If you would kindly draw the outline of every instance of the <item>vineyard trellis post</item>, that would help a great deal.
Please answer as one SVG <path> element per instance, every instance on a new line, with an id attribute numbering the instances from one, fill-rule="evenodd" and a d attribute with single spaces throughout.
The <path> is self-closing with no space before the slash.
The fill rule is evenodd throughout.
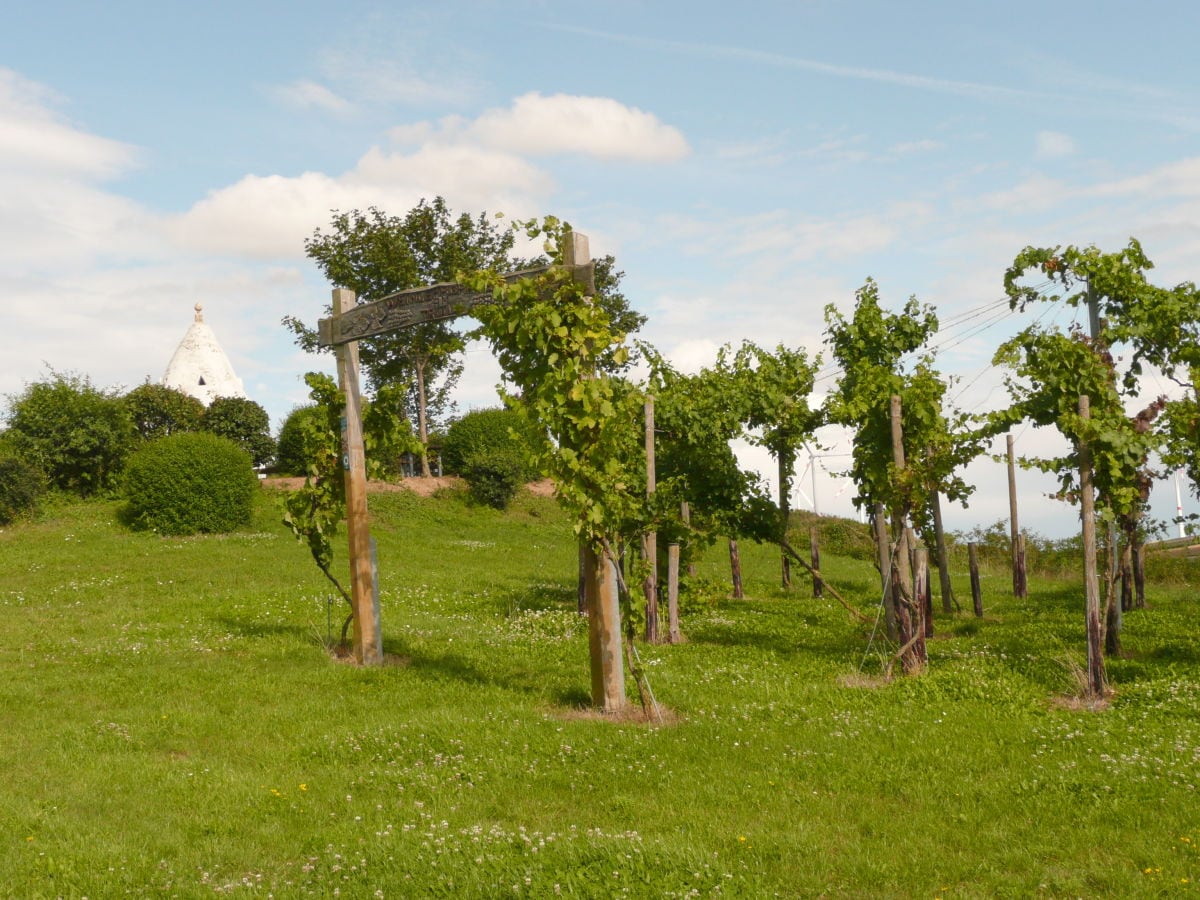
<path id="1" fill-rule="evenodd" d="M 1027 574 L 1024 548 L 1020 538 L 1015 472 L 1014 438 L 1010 433 L 1006 438 L 1010 520 L 1010 540 L 1012 567 L 1013 596 L 1021 600 L 1027 596 Z"/>
<path id="2" fill-rule="evenodd" d="M 922 605 L 917 602 L 911 557 L 913 546 L 910 542 L 907 515 L 904 502 L 898 498 L 892 514 L 897 546 L 892 558 L 892 588 L 897 622 L 898 640 L 902 648 L 901 661 L 904 672 L 909 673 L 917 671 L 925 663 L 926 653 Z M 893 394 L 890 400 L 890 414 L 894 464 L 897 475 L 901 477 L 906 467 L 903 437 L 901 397 Z"/>
<path id="3" fill-rule="evenodd" d="M 651 529 L 642 535 L 642 553 L 643 563 L 647 566 L 643 587 L 646 604 L 645 638 L 650 643 L 658 643 L 660 639 L 658 586 L 657 533 Z M 645 448 L 646 468 L 646 488 L 647 498 L 652 500 L 656 487 L 655 427 L 654 422 L 654 397 L 647 396 L 644 403 Z"/>
<path id="4" fill-rule="evenodd" d="M 1097 563 L 1093 475 L 1091 449 L 1086 440 L 1079 444 L 1081 517 L 1084 558 L 1085 600 L 1085 613 L 1087 644 L 1087 676 L 1086 693 L 1089 699 L 1098 700 L 1104 696 L 1104 671 L 1102 651 L 1102 631 L 1097 573 Z M 1078 402 L 1079 417 L 1085 421 L 1090 418 L 1090 398 L 1086 395 L 1081 395 Z"/>
<path id="5" fill-rule="evenodd" d="M 345 399 L 340 425 L 347 514 L 348 549 L 351 572 L 351 597 L 353 605 L 353 650 L 356 661 L 365 666 L 380 665 L 383 659 L 377 581 L 373 574 L 366 491 L 365 455 L 362 426 L 357 339 L 335 345 L 339 387 Z M 341 288 L 333 289 L 332 303 L 333 323 L 339 323 L 344 315 L 356 307 L 355 292 Z"/>

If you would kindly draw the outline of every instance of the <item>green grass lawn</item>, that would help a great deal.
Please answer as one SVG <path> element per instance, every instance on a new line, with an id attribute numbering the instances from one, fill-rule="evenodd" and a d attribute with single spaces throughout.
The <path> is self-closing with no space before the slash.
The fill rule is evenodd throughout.
<path id="1" fill-rule="evenodd" d="M 805 579 L 786 595 L 777 588 L 778 556 L 766 548 L 742 547 L 749 600 L 692 600 L 685 609 L 683 646 L 638 646 L 656 697 L 678 717 L 664 728 L 582 716 L 588 685 L 586 627 L 574 612 L 576 557 L 570 527 L 552 501 L 526 497 L 508 514 L 470 507 L 460 498 L 388 494 L 370 498 L 380 561 L 384 646 L 393 664 L 367 671 L 330 659 L 322 644 L 343 615 L 306 552 L 278 523 L 277 499 L 264 495 L 254 528 L 226 537 L 164 538 L 122 531 L 112 503 L 66 504 L 0 535 L 0 895 L 13 897 L 236 896 L 454 897 L 557 896 L 1135 897 L 1189 895 L 1200 878 L 1200 636 L 1193 590 L 1150 586 L 1150 608 L 1125 615 L 1125 657 L 1108 665 L 1117 693 L 1103 712 L 1073 709 L 1055 699 L 1072 690 L 1083 647 L 1082 591 L 1070 583 L 1034 580 L 1027 603 L 1010 599 L 1006 572 L 984 577 L 986 619 L 938 616 L 926 674 L 881 685 L 878 677 L 889 650 L 831 600 L 813 600 Z M 878 589 L 870 563 L 825 555 L 823 569 L 843 594 L 869 610 Z M 701 562 L 701 579 L 725 580 L 728 558 L 720 545 Z M 955 584 L 970 607 L 965 575 Z"/>

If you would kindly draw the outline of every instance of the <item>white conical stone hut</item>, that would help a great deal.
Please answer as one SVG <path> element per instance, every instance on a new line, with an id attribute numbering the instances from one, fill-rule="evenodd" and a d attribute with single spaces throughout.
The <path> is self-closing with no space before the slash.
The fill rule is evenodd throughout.
<path id="1" fill-rule="evenodd" d="M 246 397 L 242 380 L 238 378 L 211 328 L 204 322 L 202 304 L 196 303 L 194 320 L 176 350 L 163 377 L 163 384 L 195 397 L 207 406 L 217 397 Z"/>

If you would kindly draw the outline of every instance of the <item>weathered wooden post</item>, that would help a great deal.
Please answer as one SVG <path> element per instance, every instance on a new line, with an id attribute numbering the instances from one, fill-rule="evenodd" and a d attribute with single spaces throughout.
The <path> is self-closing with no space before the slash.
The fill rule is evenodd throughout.
<path id="1" fill-rule="evenodd" d="M 955 602 L 949 568 L 949 554 L 944 529 L 940 496 L 940 491 L 935 489 L 931 495 L 932 516 L 935 536 L 939 582 L 943 612 L 947 614 L 953 614 Z"/>
<path id="2" fill-rule="evenodd" d="M 740 555 L 737 540 L 730 538 L 728 544 L 731 570 L 732 590 L 732 597 L 735 599 L 743 599 L 744 596 Z"/>
<path id="3" fill-rule="evenodd" d="M 343 463 L 347 512 L 348 549 L 351 572 L 351 593 L 354 610 L 353 623 L 354 657 L 362 665 L 379 665 L 383 658 L 379 619 L 379 607 L 372 570 L 366 487 L 365 457 L 362 429 L 357 340 L 337 345 L 335 352 L 340 389 L 345 398 L 341 427 Z M 355 295 L 350 289 L 333 289 L 332 307 L 334 322 L 356 306 Z"/>
<path id="4" fill-rule="evenodd" d="M 778 463 L 780 522 L 780 542 L 787 542 L 790 522 L 790 500 L 786 486 L 791 474 L 788 467 L 792 464 L 788 454 L 780 451 Z M 784 550 L 781 543 L 781 586 L 785 589 L 791 589 L 791 559 Z"/>
<path id="5" fill-rule="evenodd" d="M 819 574 L 820 566 L 819 529 L 813 525 L 810 529 L 810 554 L 813 572 L 812 575 L 812 589 L 814 598 L 823 598 L 823 581 Z"/>
<path id="6" fill-rule="evenodd" d="M 880 571 L 886 630 L 890 640 L 898 640 L 898 629 L 894 597 L 891 587 L 891 545 L 884 506 L 877 502 L 874 506 L 873 523 Z"/>
<path id="7" fill-rule="evenodd" d="M 898 640 L 902 648 L 901 663 L 906 673 L 916 672 L 924 664 L 926 657 L 924 637 L 923 610 L 915 601 L 906 509 L 900 504 L 893 509 L 893 530 L 896 535 L 897 547 L 892 557 L 892 587 L 897 619 Z M 903 472 L 906 467 L 903 438 L 901 399 L 897 394 L 890 398 L 890 417 L 895 471 Z"/>
<path id="8" fill-rule="evenodd" d="M 1027 594 L 1027 578 L 1025 558 L 1020 542 L 1020 534 L 1018 520 L 1015 472 L 1014 439 L 1011 434 L 1006 436 L 1010 516 L 1010 539 L 1012 562 L 1013 594 L 1015 598 L 1025 598 Z"/>
<path id="9" fill-rule="evenodd" d="M 682 640 L 680 628 L 679 605 L 678 601 L 679 593 L 680 544 L 671 542 L 668 546 L 668 641 L 672 644 L 677 644 Z"/>
<path id="10" fill-rule="evenodd" d="M 984 614 L 982 600 L 977 545 L 971 541 L 968 545 L 970 583 L 972 595 L 974 616 L 982 619 Z"/>
<path id="11" fill-rule="evenodd" d="M 607 712 L 618 711 L 626 705 L 624 682 L 617 573 L 615 563 L 589 545 L 585 545 L 584 556 L 587 575 L 585 583 L 589 613 L 589 632 L 591 695 L 593 705 Z"/>
<path id="12" fill-rule="evenodd" d="M 651 643 L 658 643 L 660 639 L 659 630 L 659 618 L 657 540 L 657 532 L 649 531 L 642 536 L 642 557 L 647 566 L 647 570 L 643 584 L 643 590 L 646 603 L 646 640 Z M 648 395 L 644 404 L 644 438 L 646 462 L 646 492 L 648 498 L 652 498 L 656 488 L 655 436 L 654 427 L 654 398 Z"/>
<path id="13" fill-rule="evenodd" d="M 915 604 L 922 612 L 923 636 L 929 638 L 933 636 L 931 610 L 932 600 L 931 596 L 927 548 L 922 547 L 916 547 L 913 552 L 914 562 L 914 596 Z"/>
<path id="14" fill-rule="evenodd" d="M 1104 692 L 1104 671 L 1102 651 L 1102 636 L 1097 569 L 1094 500 L 1091 449 L 1085 441 L 1079 444 L 1082 534 L 1084 555 L 1085 615 L 1087 642 L 1087 698 L 1094 700 L 1102 699 Z M 1085 420 L 1090 419 L 1090 400 L 1086 394 L 1079 397 L 1079 416 Z"/>

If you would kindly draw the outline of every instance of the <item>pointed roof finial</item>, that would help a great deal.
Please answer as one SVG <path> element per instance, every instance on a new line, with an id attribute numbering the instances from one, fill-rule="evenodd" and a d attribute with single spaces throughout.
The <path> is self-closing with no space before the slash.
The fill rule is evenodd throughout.
<path id="1" fill-rule="evenodd" d="M 195 312 L 194 317 L 194 322 L 203 322 L 203 307 L 201 303 L 197 302 L 194 307 Z"/>

